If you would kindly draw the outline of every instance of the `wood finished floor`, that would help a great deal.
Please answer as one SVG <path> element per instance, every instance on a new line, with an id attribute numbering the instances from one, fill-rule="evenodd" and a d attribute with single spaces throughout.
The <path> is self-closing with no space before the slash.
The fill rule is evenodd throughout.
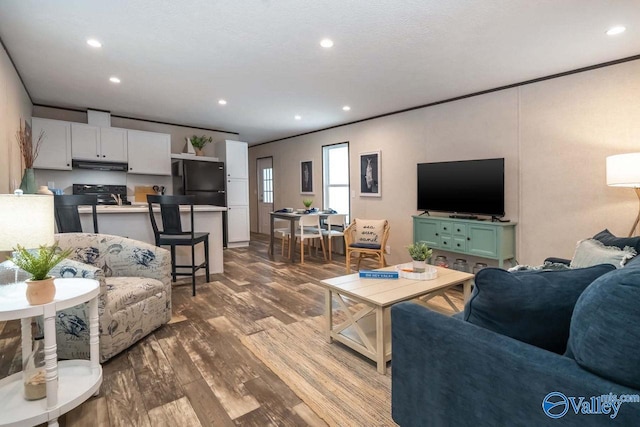
<path id="1" fill-rule="evenodd" d="M 326 425 L 289 387 L 240 342 L 240 338 L 279 325 L 300 321 L 323 313 L 324 292 L 317 284 L 320 280 L 345 274 L 343 257 L 336 255 L 330 264 L 320 257 L 305 257 L 305 265 L 293 264 L 280 257 L 278 244 L 273 259 L 267 255 L 268 241 L 262 235 L 253 235 L 249 248 L 226 249 L 225 254 L 225 273 L 212 275 L 210 283 L 198 283 L 197 297 L 192 297 L 190 284 L 172 288 L 173 316 L 172 321 L 103 365 L 103 383 L 99 394 L 59 419 L 61 426 L 320 426 Z M 21 369 L 19 321 L 0 323 L 0 378 Z M 436 298 L 428 303 L 447 313 L 446 304 Z M 454 290 L 448 294 L 461 307 L 461 293 Z"/>

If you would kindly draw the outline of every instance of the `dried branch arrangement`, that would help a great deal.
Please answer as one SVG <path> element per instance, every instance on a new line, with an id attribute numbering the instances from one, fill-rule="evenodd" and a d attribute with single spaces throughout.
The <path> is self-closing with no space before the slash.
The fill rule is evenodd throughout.
<path id="1" fill-rule="evenodd" d="M 20 128 L 16 133 L 16 139 L 19 145 L 24 162 L 27 169 L 33 168 L 33 165 L 38 155 L 41 143 L 45 136 L 43 129 L 40 133 L 35 143 L 33 141 L 31 128 L 26 123 L 21 120 Z"/>

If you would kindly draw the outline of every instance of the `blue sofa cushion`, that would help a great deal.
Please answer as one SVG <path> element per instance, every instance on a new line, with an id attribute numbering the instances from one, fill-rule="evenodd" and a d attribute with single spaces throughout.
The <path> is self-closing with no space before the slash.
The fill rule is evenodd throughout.
<path id="1" fill-rule="evenodd" d="M 574 305 L 585 288 L 598 277 L 615 269 L 613 265 L 603 264 L 587 268 L 556 271 L 532 271 L 510 272 L 496 268 L 484 268 L 475 276 L 475 286 L 468 304 L 466 303 L 464 320 L 493 331 L 556 353 L 562 354 L 566 348 Z"/>
<path id="2" fill-rule="evenodd" d="M 607 246 L 614 246 L 623 249 L 627 246 L 633 247 L 637 253 L 640 253 L 640 237 L 618 237 L 614 235 L 607 229 L 605 229 L 592 237 Z"/>
<path id="3" fill-rule="evenodd" d="M 571 322 L 568 351 L 580 366 L 600 376 L 633 388 L 640 388 L 640 270 L 636 268 L 626 268 L 605 275 L 594 281 L 583 293 L 577 301 Z"/>

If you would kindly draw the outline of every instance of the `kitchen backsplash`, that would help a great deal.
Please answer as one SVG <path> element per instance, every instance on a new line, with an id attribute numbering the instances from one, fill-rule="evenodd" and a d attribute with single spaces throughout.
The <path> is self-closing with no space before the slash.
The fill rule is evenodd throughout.
<path id="1" fill-rule="evenodd" d="M 126 172 L 99 171 L 78 169 L 70 171 L 60 171 L 54 170 L 36 169 L 35 171 L 37 186 L 48 185 L 49 182 L 55 182 L 55 188 L 62 189 L 65 194 L 72 194 L 72 184 L 94 184 L 117 185 L 127 185 L 127 196 L 133 201 L 135 186 L 151 186 L 155 185 L 164 186 L 166 190 L 165 194 L 169 195 L 173 194 L 172 189 L 172 178 L 168 176 L 127 174 Z"/>

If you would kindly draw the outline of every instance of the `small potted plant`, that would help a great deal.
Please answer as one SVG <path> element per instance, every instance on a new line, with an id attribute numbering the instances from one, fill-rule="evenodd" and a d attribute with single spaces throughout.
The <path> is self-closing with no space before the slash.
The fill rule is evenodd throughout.
<path id="1" fill-rule="evenodd" d="M 31 279 L 26 280 L 27 287 L 26 294 L 26 298 L 30 305 L 36 305 L 48 303 L 53 301 L 56 292 L 53 277 L 49 275 L 50 270 L 70 255 L 71 249 L 61 251 L 57 244 L 49 247 L 43 246 L 36 250 L 32 251 L 25 248 L 19 245 L 14 250 L 13 256 L 10 260 L 17 266 L 31 275 Z"/>
<path id="2" fill-rule="evenodd" d="M 205 135 L 199 136 L 193 135 L 190 139 L 192 145 L 196 151 L 196 156 L 204 156 L 204 152 L 203 149 L 205 145 L 212 142 L 212 137 L 206 137 Z"/>
<path id="3" fill-rule="evenodd" d="M 308 199 L 303 199 L 303 203 L 305 207 L 307 210 L 310 209 L 310 208 L 313 203 L 313 199 L 310 199 L 306 198 Z"/>
<path id="4" fill-rule="evenodd" d="M 414 272 L 424 272 L 426 269 L 426 261 L 431 257 L 432 253 L 432 249 L 429 248 L 425 242 L 421 241 L 410 245 L 407 248 L 410 255 L 413 261 L 413 268 Z"/>

